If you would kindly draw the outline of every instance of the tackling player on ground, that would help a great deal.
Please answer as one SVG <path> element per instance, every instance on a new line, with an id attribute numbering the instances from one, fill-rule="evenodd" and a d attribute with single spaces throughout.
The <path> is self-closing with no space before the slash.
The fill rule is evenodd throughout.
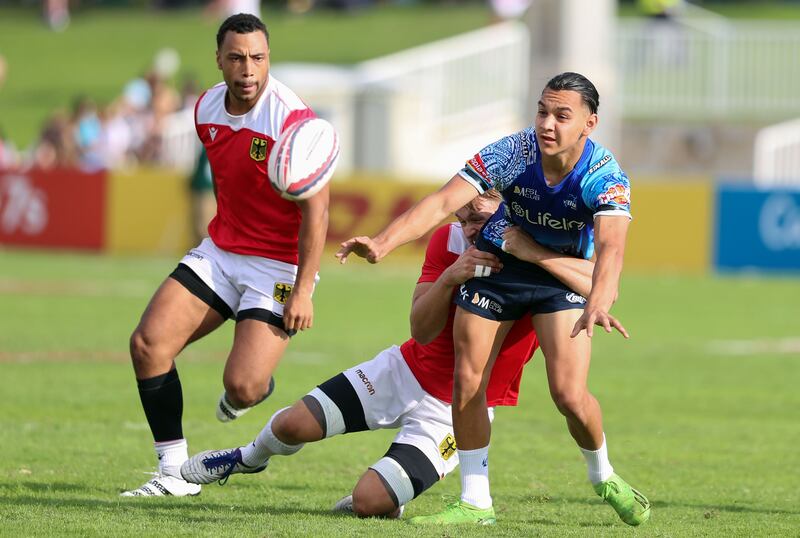
<path id="1" fill-rule="evenodd" d="M 514 322 L 531 312 L 546 363 L 550 393 L 587 463 L 589 479 L 598 495 L 611 505 L 626 524 L 639 525 L 650 517 L 650 505 L 646 498 L 614 473 L 608 457 L 600 405 L 587 388 L 593 325 L 598 324 L 610 333 L 614 327 L 627 337 L 626 329 L 608 312 L 617 297 L 630 212 L 630 191 L 628 179 L 610 152 L 588 139 L 598 122 L 599 95 L 592 82 L 577 73 L 564 73 L 551 79 L 541 93 L 534 126 L 499 140 L 479 152 L 449 182 L 396 219 L 373 239 L 359 236 L 345 242 L 337 255 L 343 264 L 352 252 L 375 264 L 397 246 L 421 236 L 453 210 L 478 193 L 493 187 L 501 192 L 507 204 L 491 218 L 476 241 L 476 248 L 499 256 L 503 269 L 465 283 L 464 292 L 456 297 L 457 311 L 454 322 L 455 362 L 453 421 L 461 464 L 462 490 L 461 501 L 434 516 L 414 518 L 411 523 L 434 524 L 494 521 L 488 474 L 490 420 L 486 413 L 486 384 L 493 367 L 492 351 L 502 342 Z M 591 292 L 586 298 L 525 259 L 523 246 L 527 240 L 522 230 L 543 245 L 566 255 L 588 259 L 597 251 Z"/>
<path id="2" fill-rule="evenodd" d="M 411 320 L 412 338 L 399 347 L 388 348 L 371 360 L 353 367 L 321 384 L 290 408 L 277 411 L 253 443 L 238 448 L 203 452 L 189 459 L 180 470 L 186 480 L 200 484 L 226 479 L 230 474 L 259 472 L 265 469 L 272 455 L 293 455 L 306 443 L 321 440 L 338 434 L 385 428 L 400 428 L 386 454 L 362 475 L 351 495 L 338 502 L 335 509 L 352 511 L 360 516 L 398 516 L 403 506 L 453 470 L 458 462 L 452 427 L 450 406 L 454 365 L 452 327 L 455 309 L 453 297 L 464 282 L 486 268 L 500 269 L 499 258 L 470 246 L 488 217 L 497 209 L 500 198 L 496 191 L 488 190 L 455 213 L 460 223 L 443 225 L 432 236 L 412 301 Z M 516 405 L 522 369 L 537 347 L 529 316 L 516 323 L 503 343 L 487 388 L 487 406 Z M 527 254 L 554 274 L 563 277 L 578 290 L 588 293 L 593 264 L 588 261 L 556 254 L 531 241 Z"/>
<path id="3" fill-rule="evenodd" d="M 314 117 L 314 113 L 288 88 L 269 75 L 269 35 L 262 21 L 251 15 L 239 14 L 224 20 L 217 34 L 217 64 L 225 80 L 200 96 L 195 109 L 196 130 L 206 150 L 214 178 L 218 212 L 209 225 L 209 237 L 189 252 L 153 296 L 129 342 L 141 401 L 153 436 L 159 462 L 157 475 L 139 488 L 122 493 L 126 496 L 197 495 L 201 487 L 183 481 L 178 470 L 189 454 L 182 430 L 182 390 L 174 360 L 183 348 L 217 328 L 230 318 L 236 319 L 233 345 L 226 362 L 223 377 L 224 392 L 217 407 L 217 418 L 223 421 L 233 420 L 268 396 L 275 385 L 271 377 L 293 334 L 313 326 L 312 297 L 327 229 L 329 193 L 327 186 L 309 199 L 296 203 L 284 200 L 271 188 L 267 174 L 267 160 L 275 138 L 297 120 Z"/>

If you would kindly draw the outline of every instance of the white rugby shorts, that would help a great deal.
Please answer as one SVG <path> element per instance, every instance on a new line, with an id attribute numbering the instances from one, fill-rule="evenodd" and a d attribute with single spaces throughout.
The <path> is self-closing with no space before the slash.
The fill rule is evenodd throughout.
<path id="1" fill-rule="evenodd" d="M 235 317 L 239 312 L 254 309 L 262 309 L 282 317 L 286 301 L 294 285 L 297 273 L 296 265 L 257 256 L 244 255 L 228 252 L 217 247 L 210 238 L 205 238 L 198 246 L 189 251 L 180 262 L 188 267 L 215 293 L 228 305 Z M 315 279 L 315 284 L 319 279 L 318 274 Z"/>
<path id="2" fill-rule="evenodd" d="M 411 445 L 420 450 L 430 461 L 441 479 L 458 465 L 458 460 L 452 423 L 451 406 L 427 393 L 420 385 L 407 365 L 398 346 L 393 346 L 381 352 L 371 360 L 346 370 L 344 374 L 356 392 L 361 403 L 368 428 L 372 430 L 401 428 L 392 442 Z M 489 408 L 489 418 L 493 421 L 493 409 Z"/>

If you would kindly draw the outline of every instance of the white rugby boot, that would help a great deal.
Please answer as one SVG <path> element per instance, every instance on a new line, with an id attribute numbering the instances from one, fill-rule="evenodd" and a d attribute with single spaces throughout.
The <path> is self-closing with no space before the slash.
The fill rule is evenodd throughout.
<path id="1" fill-rule="evenodd" d="M 153 478 L 149 480 L 141 486 L 135 489 L 124 491 L 119 495 L 123 497 L 170 496 L 182 497 L 180 496 L 195 496 L 201 494 L 201 486 L 188 482 L 182 478 L 155 472 Z"/>
<path id="2" fill-rule="evenodd" d="M 192 456 L 182 464 L 180 471 L 184 480 L 193 484 L 207 484 L 217 481 L 223 486 L 230 475 L 242 473 L 249 474 L 261 472 L 268 466 L 268 460 L 263 466 L 249 467 L 243 463 L 240 447 L 230 449 L 205 451 Z"/>

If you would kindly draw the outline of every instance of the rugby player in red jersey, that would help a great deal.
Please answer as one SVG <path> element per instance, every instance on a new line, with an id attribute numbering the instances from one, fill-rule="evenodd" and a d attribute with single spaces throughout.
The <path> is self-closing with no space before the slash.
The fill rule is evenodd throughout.
<path id="1" fill-rule="evenodd" d="M 400 346 L 393 346 L 381 352 L 372 359 L 351 368 L 322 383 L 289 408 L 277 411 L 252 443 L 237 448 L 205 451 L 190 458 L 181 468 L 182 475 L 189 482 L 204 484 L 226 479 L 230 474 L 263 472 L 272 456 L 295 454 L 305 443 L 318 441 L 339 434 L 381 429 L 399 429 L 387 452 L 361 476 L 352 493 L 339 501 L 334 510 L 351 511 L 360 516 L 398 516 L 405 504 L 429 488 L 458 465 L 450 408 L 453 390 L 454 349 L 453 344 L 454 295 L 459 294 L 463 283 L 480 272 L 499 269 L 499 258 L 473 248 L 472 243 L 485 221 L 499 207 L 499 194 L 490 189 L 454 213 L 460 222 L 442 226 L 434 232 L 427 249 L 422 271 L 413 295 L 411 315 L 411 339 Z M 529 316 L 517 322 L 504 341 L 488 383 L 486 403 L 490 406 L 516 406 L 523 368 L 538 345 Z M 591 285 L 592 262 L 557 254 L 530 241 L 527 254 L 553 274 L 569 280 L 569 285 L 587 293 Z"/>
<path id="2" fill-rule="evenodd" d="M 328 223 L 328 186 L 309 199 L 295 203 L 282 199 L 270 186 L 266 165 L 275 140 L 290 124 L 315 115 L 296 94 L 269 74 L 269 34 L 263 23 L 253 15 L 239 14 L 226 19 L 218 30 L 216 61 L 225 81 L 202 94 L 195 108 L 196 131 L 207 153 L 214 179 L 217 213 L 209 226 L 209 237 L 189 252 L 154 294 L 130 340 L 130 351 L 141 400 L 153 437 L 159 464 L 155 477 L 136 489 L 121 493 L 125 496 L 197 495 L 201 487 L 183 481 L 178 470 L 189 454 L 182 430 L 183 392 L 174 361 L 183 348 L 213 331 L 231 317 L 236 323 L 233 344 L 225 365 L 223 379 L 224 390 L 217 408 L 217 419 L 231 421 L 270 395 L 274 385 L 272 374 L 294 333 L 313 326 L 312 292 L 315 286 Z"/>

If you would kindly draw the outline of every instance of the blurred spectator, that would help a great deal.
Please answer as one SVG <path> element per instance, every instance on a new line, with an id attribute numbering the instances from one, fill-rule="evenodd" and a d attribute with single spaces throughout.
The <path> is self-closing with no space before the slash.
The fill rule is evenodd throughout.
<path id="1" fill-rule="evenodd" d="M 218 19 L 225 19 L 233 15 L 240 13 L 245 13 L 254 15 L 260 18 L 260 0 L 212 0 L 207 6 L 205 12 L 211 16 Z"/>
<path id="2" fill-rule="evenodd" d="M 4 57 L 0 54 L 0 91 L 4 84 L 7 77 L 8 68 L 7 63 Z"/>
<path id="3" fill-rule="evenodd" d="M 12 141 L 7 139 L 1 127 L 0 129 L 0 170 L 7 170 L 17 168 L 20 164 L 20 155 Z"/>
<path id="4" fill-rule="evenodd" d="M 493 13 L 495 22 L 501 22 L 505 20 L 514 19 L 520 17 L 531 5 L 534 0 L 488 0 Z"/>
<path id="5" fill-rule="evenodd" d="M 649 17 L 660 19 L 668 19 L 675 16 L 683 3 L 683 0 L 637 0 L 638 7 L 641 13 Z"/>
<path id="6" fill-rule="evenodd" d="M 187 75 L 184 79 L 181 88 L 181 109 L 193 109 L 200 95 L 201 91 L 197 78 L 193 75 Z"/>
<path id="7" fill-rule="evenodd" d="M 81 96 L 75 102 L 73 109 L 72 123 L 74 136 L 77 149 L 80 167 L 85 170 L 90 171 L 101 169 L 105 167 L 104 158 L 101 152 L 102 125 L 97 113 L 97 108 L 94 102 L 86 96 Z"/>
<path id="8" fill-rule="evenodd" d="M 52 30 L 58 32 L 66 30 L 70 22 L 69 0 L 43 0 L 43 16 L 45 24 Z"/>
<path id="9" fill-rule="evenodd" d="M 78 161 L 78 152 L 72 127 L 66 114 L 60 111 L 55 113 L 47 120 L 33 151 L 33 165 L 40 168 L 47 169 L 59 168 L 75 166 Z"/>
<path id="10" fill-rule="evenodd" d="M 189 185 L 191 206 L 192 230 L 198 241 L 207 236 L 207 229 L 209 223 L 216 213 L 216 200 L 214 192 L 213 178 L 206 152 L 202 149 L 199 155 L 193 172 L 189 179 Z"/>

